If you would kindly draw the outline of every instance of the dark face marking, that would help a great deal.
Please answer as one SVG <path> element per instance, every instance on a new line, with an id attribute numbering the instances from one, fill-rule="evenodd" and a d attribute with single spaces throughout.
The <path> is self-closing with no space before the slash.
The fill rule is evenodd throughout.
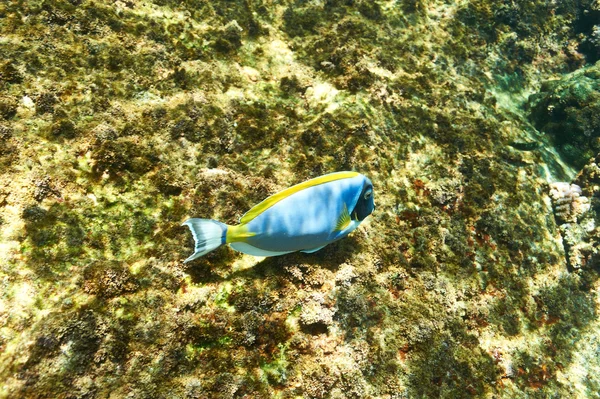
<path id="1" fill-rule="evenodd" d="M 375 207 L 374 204 L 374 198 L 373 186 L 370 180 L 366 179 L 362 190 L 359 198 L 354 208 L 351 213 L 353 221 L 354 220 L 362 221 L 363 220 L 372 213 Z"/>

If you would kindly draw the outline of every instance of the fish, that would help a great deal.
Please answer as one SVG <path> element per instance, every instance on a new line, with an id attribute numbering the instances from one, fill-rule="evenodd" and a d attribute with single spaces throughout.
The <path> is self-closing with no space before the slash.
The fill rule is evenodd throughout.
<path id="1" fill-rule="evenodd" d="M 306 253 L 313 253 L 332 243 L 345 237 L 357 228 L 363 220 L 375 210 L 373 186 L 371 180 L 358 172 L 350 171 L 343 171 L 328 174 L 311 179 L 283 190 L 270 196 L 247 211 L 241 218 L 238 225 L 228 225 L 213 219 L 189 218 L 181 225 L 189 227 L 195 243 L 195 252 L 183 262 L 189 262 L 227 244 L 235 250 L 249 255 L 265 257 L 282 255 L 299 251 Z"/>

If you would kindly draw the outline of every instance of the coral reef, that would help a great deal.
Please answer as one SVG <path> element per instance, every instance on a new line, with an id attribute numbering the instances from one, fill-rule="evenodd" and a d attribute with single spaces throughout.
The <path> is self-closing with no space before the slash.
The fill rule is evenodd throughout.
<path id="1" fill-rule="evenodd" d="M 572 268 L 578 269 L 589 263 L 592 253 L 596 252 L 590 242 L 588 233 L 592 232 L 595 228 L 595 222 L 593 216 L 590 220 L 590 202 L 588 197 L 582 196 L 582 189 L 578 185 L 561 182 L 550 184 L 550 191 L 554 212 L 561 234 L 565 248 L 568 265 Z"/>
<path id="2" fill-rule="evenodd" d="M 566 223 L 575 223 L 579 217 L 590 209 L 589 199 L 582 195 L 582 189 L 578 185 L 561 182 L 550 184 L 550 195 L 552 202 L 555 216 L 559 224 Z"/>
<path id="3" fill-rule="evenodd" d="M 134 0 L 103 2 L 87 0 L 0 1 L 0 319 L 0 398 L 422 398 L 593 397 L 600 387 L 599 279 L 596 265 L 598 190 L 597 134 L 598 66 L 590 66 L 596 50 L 595 1 L 400 0 L 391 2 L 359 0 L 210 1 Z M 235 223 L 245 211 L 269 195 L 313 176 L 345 169 L 359 170 L 373 180 L 377 209 L 352 235 L 315 253 L 260 259 L 222 248 L 185 265 L 193 243 L 182 222 L 193 215 Z M 555 185 L 553 210 L 548 184 L 574 177 L 552 150 L 555 145 L 569 163 L 584 169 L 572 183 Z"/>

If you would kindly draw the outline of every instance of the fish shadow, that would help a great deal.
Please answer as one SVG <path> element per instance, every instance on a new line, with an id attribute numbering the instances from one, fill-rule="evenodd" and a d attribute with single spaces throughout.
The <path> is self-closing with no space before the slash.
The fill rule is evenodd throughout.
<path id="1" fill-rule="evenodd" d="M 349 237 L 328 245 L 324 248 L 314 253 L 310 253 L 296 252 L 276 257 L 272 257 L 266 258 L 253 267 L 255 273 L 260 275 L 275 274 L 286 275 L 286 267 L 300 264 L 310 266 L 325 268 L 332 271 L 338 270 L 341 265 L 349 261 L 360 252 L 361 248 L 357 238 Z"/>
<path id="2" fill-rule="evenodd" d="M 222 248 L 197 260 L 190 262 L 185 270 L 194 284 L 205 283 L 214 283 L 228 281 L 239 278 L 248 279 L 261 279 L 272 276 L 279 276 L 284 277 L 288 275 L 287 267 L 301 265 L 325 268 L 334 272 L 338 270 L 341 265 L 349 261 L 362 251 L 359 237 L 351 236 L 328 245 L 324 248 L 314 253 L 308 253 L 296 252 L 284 255 L 265 258 L 254 266 L 246 269 L 230 272 L 231 264 L 238 258 L 245 255 L 240 254 L 229 248 Z"/>

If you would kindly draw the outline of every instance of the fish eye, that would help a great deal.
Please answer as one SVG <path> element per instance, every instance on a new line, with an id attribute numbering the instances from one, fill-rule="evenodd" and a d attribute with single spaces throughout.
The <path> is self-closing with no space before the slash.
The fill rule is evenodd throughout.
<path id="1" fill-rule="evenodd" d="M 370 189 L 365 192 L 364 197 L 365 200 L 370 198 L 372 194 L 372 190 Z"/>

